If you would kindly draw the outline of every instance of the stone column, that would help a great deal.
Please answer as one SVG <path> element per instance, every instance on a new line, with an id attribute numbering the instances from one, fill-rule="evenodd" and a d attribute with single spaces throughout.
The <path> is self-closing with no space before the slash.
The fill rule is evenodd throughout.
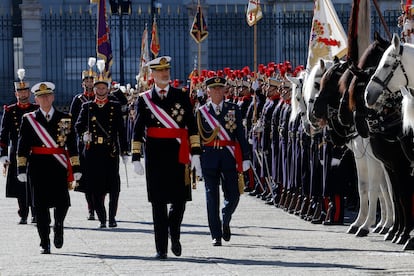
<path id="1" fill-rule="evenodd" d="M 42 37 L 41 24 L 41 6 L 38 0 L 23 0 L 23 3 L 20 5 L 22 13 L 22 26 L 23 48 L 23 66 L 26 71 L 26 78 L 30 83 L 32 85 L 42 80 L 42 45 L 41 41 Z"/>

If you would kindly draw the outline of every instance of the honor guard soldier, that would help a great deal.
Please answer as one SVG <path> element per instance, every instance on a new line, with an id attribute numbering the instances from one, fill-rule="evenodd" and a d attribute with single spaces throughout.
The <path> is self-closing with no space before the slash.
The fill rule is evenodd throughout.
<path id="1" fill-rule="evenodd" d="M 31 202 L 31 191 L 26 182 L 20 182 L 17 178 L 16 172 L 17 168 L 16 158 L 17 144 L 21 121 L 23 114 L 36 110 L 39 106 L 35 104 L 30 103 L 30 93 L 29 82 L 24 81 L 25 69 L 18 69 L 17 72 L 20 81 L 14 83 L 17 102 L 6 107 L 5 105 L 0 132 L 0 161 L 3 165 L 4 174 L 6 175 L 6 197 L 12 197 L 17 198 L 18 206 L 18 214 L 20 218 L 19 224 L 27 224 L 27 219 Z M 35 222 L 35 216 L 33 207 L 31 208 L 32 222 Z"/>
<path id="2" fill-rule="evenodd" d="M 83 104 L 94 99 L 95 95 L 93 90 L 94 84 L 94 80 L 96 76 L 96 72 L 92 69 L 96 62 L 96 58 L 90 57 L 88 60 L 89 69 L 82 71 L 82 86 L 84 90 L 83 92 L 78 94 L 73 97 L 69 113 L 71 114 L 74 123 L 76 122 L 80 113 Z M 87 220 L 95 220 L 92 196 L 88 191 L 87 186 L 85 175 L 85 168 L 83 156 L 85 156 L 81 154 L 85 149 L 85 144 L 83 139 L 78 138 L 78 146 L 81 168 L 83 177 L 78 181 L 75 191 L 77 191 L 85 193 L 85 198 L 87 202 L 88 212 Z"/>
<path id="3" fill-rule="evenodd" d="M 120 103 L 108 99 L 110 87 L 110 80 L 105 76 L 104 71 L 105 64 L 103 60 L 98 60 L 97 65 L 100 72 L 99 76 L 94 80 L 94 86 L 95 100 L 84 103 L 75 126 L 79 139 L 83 139 L 85 146 L 85 150 L 81 153 L 85 164 L 85 177 L 87 184 L 88 192 L 92 193 L 93 205 L 100 221 L 100 228 L 106 228 L 107 216 L 105 205 L 105 198 L 107 193 L 109 193 L 109 215 L 108 213 L 109 222 L 108 227 L 117 227 L 116 217 L 120 190 L 119 160 L 120 154 L 125 165 L 128 158 L 128 150 L 126 134 L 126 130 Z"/>
<path id="4" fill-rule="evenodd" d="M 50 254 L 50 225 L 51 221 L 49 208 L 54 208 L 54 244 L 56 248 L 61 248 L 63 244 L 64 221 L 70 204 L 69 188 L 68 183 L 79 180 L 81 176 L 76 141 L 76 136 L 70 115 L 56 110 L 53 106 L 55 84 L 48 82 L 42 82 L 33 86 L 31 90 L 35 97 L 36 102 L 41 107 L 37 110 L 23 115 L 17 150 L 17 168 L 19 181 L 28 182 L 33 190 L 33 198 L 37 222 L 37 228 L 40 238 L 41 254 Z"/>
<path id="5" fill-rule="evenodd" d="M 175 256 L 180 256 L 182 251 L 180 240 L 180 229 L 185 209 L 186 201 L 191 200 L 190 170 L 190 150 L 192 155 L 191 162 L 197 165 L 197 169 L 200 175 L 200 139 L 198 135 L 194 114 L 188 93 L 170 86 L 170 66 L 171 57 L 162 56 L 147 63 L 151 71 L 151 75 L 154 80 L 154 87 L 140 95 L 137 106 L 137 115 L 134 130 L 134 134 L 132 146 L 132 160 L 136 174 L 145 174 L 140 159 L 143 155 L 141 151 L 142 144 L 145 140 L 145 168 L 148 198 L 152 205 L 156 252 L 156 259 L 167 259 L 168 235 L 171 239 L 171 249 Z M 167 210 L 168 204 L 171 204 L 169 210 Z"/>
<path id="6" fill-rule="evenodd" d="M 207 91 L 210 97 L 210 102 L 200 107 L 197 113 L 197 121 L 199 131 L 202 141 L 201 168 L 205 183 L 207 207 L 208 221 L 213 246 L 222 246 L 222 238 L 228 242 L 231 238 L 230 223 L 233 214 L 236 209 L 239 202 L 239 198 L 244 189 L 243 172 L 250 168 L 249 149 L 244 133 L 242 123 L 242 116 L 239 108 L 236 104 L 224 101 L 225 84 L 226 80 L 220 77 L 213 77 L 206 80 Z M 221 183 L 224 194 L 224 206 L 221 211 L 222 215 L 222 220 L 220 219 L 219 208 L 219 187 Z"/>

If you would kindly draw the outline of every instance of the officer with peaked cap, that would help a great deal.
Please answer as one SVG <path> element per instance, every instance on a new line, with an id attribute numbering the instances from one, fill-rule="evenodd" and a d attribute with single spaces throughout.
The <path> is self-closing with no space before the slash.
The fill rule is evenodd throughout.
<path id="1" fill-rule="evenodd" d="M 154 86 L 138 97 L 136 119 L 133 132 L 132 151 L 132 160 L 136 174 L 144 174 L 144 170 L 140 160 L 143 155 L 140 147 L 145 140 L 145 168 L 148 198 L 152 205 L 156 254 L 157 259 L 167 259 L 168 235 L 171 239 L 171 249 L 174 255 L 180 256 L 182 251 L 180 240 L 181 224 L 185 209 L 186 201 L 191 200 L 190 170 L 190 153 L 192 154 L 191 161 L 200 174 L 200 140 L 197 132 L 197 128 L 188 92 L 170 86 L 170 64 L 171 58 L 167 56 L 162 56 L 147 63 L 151 71 L 151 75 L 154 80 Z"/>
<path id="2" fill-rule="evenodd" d="M 6 197 L 12 197 L 17 198 L 18 204 L 18 214 L 20 218 L 19 224 L 26 224 L 29 211 L 29 207 L 31 204 L 31 191 L 26 182 L 20 182 L 17 178 L 16 172 L 17 168 L 16 156 L 17 144 L 21 120 L 23 114 L 36 110 L 39 106 L 35 104 L 30 103 L 30 90 L 29 83 L 24 80 L 25 70 L 23 69 L 18 69 L 17 73 L 20 80 L 14 83 L 15 87 L 15 91 L 14 94 L 18 102 L 4 107 L 4 111 L 0 131 L 0 160 L 7 175 L 6 184 Z M 35 216 L 33 206 L 31 212 L 32 218 L 32 222 L 35 222 Z"/>
<path id="3" fill-rule="evenodd" d="M 37 110 L 23 115 L 17 150 L 17 168 L 19 181 L 23 182 L 28 181 L 33 189 L 33 198 L 37 222 L 37 228 L 40 239 L 41 254 L 50 254 L 50 225 L 51 221 L 49 208 L 54 208 L 54 246 L 60 249 L 63 245 L 63 236 L 64 222 L 70 203 L 70 198 L 68 190 L 68 183 L 80 179 L 81 175 L 79 165 L 79 160 L 76 142 L 76 136 L 70 115 L 59 111 L 53 107 L 55 85 L 50 82 L 42 82 L 34 85 L 31 90 L 35 96 L 36 103 L 40 106 Z"/>
<path id="4" fill-rule="evenodd" d="M 207 92 L 210 97 L 210 101 L 199 108 L 197 112 L 197 119 L 198 127 L 202 142 L 201 166 L 206 188 L 206 194 L 208 223 L 212 239 L 213 246 L 222 246 L 222 239 L 229 241 L 231 237 L 230 222 L 233 214 L 236 209 L 239 202 L 240 193 L 242 193 L 244 188 L 244 182 L 239 183 L 239 179 L 243 179 L 243 171 L 250 169 L 249 148 L 244 133 L 242 123 L 242 115 L 237 104 L 224 101 L 225 85 L 225 79 L 220 77 L 211 77 L 205 81 L 207 88 Z M 220 217 L 219 202 L 220 195 L 219 191 L 220 183 L 224 194 L 224 205 L 221 211 L 222 215 Z"/>

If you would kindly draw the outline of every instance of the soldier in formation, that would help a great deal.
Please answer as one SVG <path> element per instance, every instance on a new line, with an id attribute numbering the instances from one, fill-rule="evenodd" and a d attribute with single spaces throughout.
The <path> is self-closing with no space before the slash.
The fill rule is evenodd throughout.
<path id="1" fill-rule="evenodd" d="M 20 218 L 19 224 L 27 224 L 27 221 L 29 213 L 29 206 L 31 210 L 31 222 L 35 224 L 36 220 L 34 209 L 32 205 L 32 195 L 30 187 L 26 182 L 22 182 L 17 179 L 17 167 L 16 156 L 18 137 L 20 129 L 21 118 L 26 113 L 31 112 L 37 109 L 38 105 L 30 102 L 30 90 L 29 83 L 24 80 L 25 74 L 25 69 L 18 69 L 17 74 L 20 80 L 14 83 L 15 89 L 14 94 L 18 102 L 5 106 L 0 131 L 0 161 L 3 165 L 4 175 L 6 175 L 6 197 L 10 197 L 17 198 L 18 206 L 18 214 Z"/>

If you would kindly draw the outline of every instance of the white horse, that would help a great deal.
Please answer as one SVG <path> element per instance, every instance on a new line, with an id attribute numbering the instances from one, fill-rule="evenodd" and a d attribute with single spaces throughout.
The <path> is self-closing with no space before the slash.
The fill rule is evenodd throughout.
<path id="1" fill-rule="evenodd" d="M 402 44 L 397 34 L 394 34 L 390 45 L 383 55 L 375 72 L 371 78 L 365 90 L 365 99 L 368 107 L 381 111 L 388 97 L 397 97 L 396 92 L 401 90 L 402 86 L 413 90 L 414 86 L 414 67 L 412 63 L 414 59 L 414 44 L 410 44 L 408 43 Z"/>
<path id="2" fill-rule="evenodd" d="M 303 98 L 305 102 L 307 107 L 306 111 L 306 115 L 307 121 L 311 124 L 313 131 L 319 131 L 320 129 L 318 125 L 318 120 L 314 117 L 313 112 L 313 108 L 315 100 L 319 92 L 320 81 L 323 75 L 334 63 L 333 61 L 329 60 L 320 59 L 318 63 L 312 68 L 307 77 L 303 89 Z"/>
<path id="3" fill-rule="evenodd" d="M 371 78 L 365 90 L 365 100 L 367 106 L 376 110 L 383 117 L 379 117 L 381 125 L 387 132 L 386 141 L 381 144 L 383 157 L 387 156 L 387 160 L 383 160 L 386 167 L 389 168 L 390 178 L 394 179 L 393 183 L 397 206 L 396 207 L 397 212 L 398 230 L 393 240 L 400 244 L 405 243 L 404 250 L 414 250 L 414 238 L 410 236 L 410 232 L 414 227 L 414 220 L 411 216 L 413 201 L 411 187 L 413 178 L 410 174 L 414 164 L 414 158 L 412 155 L 412 136 L 406 136 L 398 135 L 397 129 L 401 124 L 401 128 L 399 131 L 403 132 L 401 120 L 403 120 L 400 113 L 402 108 L 402 98 L 403 93 L 410 102 L 410 92 L 414 87 L 414 66 L 411 65 L 414 58 L 414 45 L 406 43 L 402 44 L 399 39 L 398 35 L 394 34 L 390 45 L 383 55 L 375 72 Z M 406 127 L 410 126 L 408 118 L 405 123 Z M 406 109 L 410 105 L 406 102 Z"/>
<path id="4" fill-rule="evenodd" d="M 381 207 L 381 218 L 375 227 L 373 231 L 385 235 L 394 223 L 394 213 L 391 195 L 392 191 L 388 175 L 385 170 L 384 165 L 375 157 L 370 143 L 369 138 L 363 138 L 359 135 L 346 144 L 353 151 L 356 164 L 358 181 L 359 205 L 359 211 L 357 217 L 347 230 L 347 233 L 354 234 L 358 237 L 362 237 L 368 235 L 370 227 L 374 225 L 376 221 L 377 205 L 378 199 Z"/>

